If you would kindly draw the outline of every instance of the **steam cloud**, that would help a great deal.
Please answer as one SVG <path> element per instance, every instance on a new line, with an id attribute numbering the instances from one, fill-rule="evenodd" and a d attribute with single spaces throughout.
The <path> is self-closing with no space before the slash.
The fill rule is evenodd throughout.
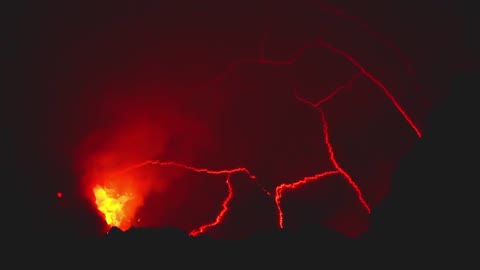
<path id="1" fill-rule="evenodd" d="M 126 96 L 113 92 L 105 96 L 105 101 L 102 105 L 106 113 L 105 124 L 90 134 L 80 146 L 78 164 L 83 172 L 82 185 L 86 196 L 93 199 L 93 187 L 100 185 L 108 188 L 110 187 L 121 193 L 130 193 L 134 196 L 126 204 L 125 214 L 133 221 L 136 217 L 137 210 L 144 205 L 146 199 L 150 194 L 164 192 L 170 188 L 174 188 L 174 184 L 186 171 L 173 168 L 144 168 L 123 173 L 124 169 L 147 160 L 173 160 L 179 162 L 192 163 L 194 157 L 194 153 L 205 152 L 207 147 L 212 148 L 212 136 L 204 123 L 198 118 L 181 109 L 181 101 L 179 97 L 161 98 L 149 96 Z"/>

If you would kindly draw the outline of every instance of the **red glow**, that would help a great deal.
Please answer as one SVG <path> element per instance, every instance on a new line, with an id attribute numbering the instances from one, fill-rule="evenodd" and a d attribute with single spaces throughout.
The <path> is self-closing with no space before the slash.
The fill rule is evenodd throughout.
<path id="1" fill-rule="evenodd" d="M 157 153 L 149 149 L 149 143 L 155 144 L 157 139 L 146 136 L 155 122 L 150 123 L 141 117 L 132 117 L 136 126 L 113 132 L 121 138 L 116 141 L 108 142 L 110 148 L 115 150 L 95 153 L 87 166 L 87 191 L 109 226 L 116 226 L 123 230 L 128 229 L 135 220 L 139 220 L 137 213 L 152 190 L 161 188 L 144 179 L 154 178 L 158 176 L 145 170 L 152 166 L 171 167 L 197 174 L 226 175 L 227 195 L 222 202 L 220 210 L 211 222 L 201 225 L 190 231 L 190 236 L 197 236 L 222 223 L 229 210 L 229 204 L 235 195 L 230 179 L 233 174 L 245 174 L 260 189 L 274 201 L 278 217 L 278 227 L 285 228 L 285 217 L 281 204 L 285 191 L 292 191 L 299 187 L 321 179 L 327 176 L 338 174 L 346 181 L 356 194 L 356 199 L 361 205 L 366 213 L 370 214 L 371 210 L 367 193 L 366 198 L 361 188 L 347 171 L 342 166 L 342 161 L 336 158 L 335 148 L 330 139 L 328 116 L 322 108 L 324 104 L 332 100 L 340 92 L 347 89 L 351 89 L 355 81 L 360 78 L 366 78 L 377 87 L 371 91 L 376 91 L 380 90 L 390 103 L 407 123 L 418 138 L 422 137 L 422 133 L 386 85 L 355 58 L 347 52 L 335 47 L 323 40 L 319 40 L 305 44 L 284 60 L 276 60 L 266 59 L 264 47 L 268 36 L 266 31 L 261 42 L 259 58 L 245 58 L 231 63 L 217 76 L 194 90 L 200 91 L 213 87 L 241 65 L 260 65 L 281 66 L 291 68 L 307 49 L 320 48 L 340 56 L 357 69 L 350 80 L 332 90 L 327 96 L 315 101 L 308 100 L 299 95 L 294 80 L 292 84 L 292 97 L 318 111 L 322 126 L 323 136 L 323 143 L 328 151 L 329 164 L 334 168 L 316 174 L 296 179 L 288 183 L 282 183 L 272 188 L 274 192 L 266 188 L 247 167 L 241 167 L 230 169 L 214 169 L 195 167 L 188 162 L 184 163 L 152 159 Z M 143 144 L 126 147 L 125 137 L 134 137 Z M 341 16 L 347 16 L 343 11 L 322 6 L 320 7 Z M 191 132 L 195 136 L 202 138 L 201 133 Z M 166 179 L 175 178 L 170 175 L 161 175 Z M 111 161 L 120 156 L 121 162 Z M 178 119 L 172 119 L 173 127 Z M 57 197 L 62 198 L 63 194 L 58 192 Z M 136 147 L 149 150 L 135 150 Z M 370 32 L 379 37 L 378 33 Z M 409 64 L 409 70 L 413 73 Z"/>
<path id="2" fill-rule="evenodd" d="M 61 199 L 63 197 L 63 193 L 61 192 L 57 192 L 56 194 L 57 198 Z"/>

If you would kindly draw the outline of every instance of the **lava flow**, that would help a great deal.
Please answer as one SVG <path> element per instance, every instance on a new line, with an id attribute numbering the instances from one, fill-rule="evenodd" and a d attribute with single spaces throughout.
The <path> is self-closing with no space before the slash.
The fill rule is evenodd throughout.
<path id="1" fill-rule="evenodd" d="M 358 202 L 368 215 L 371 211 L 371 207 L 368 201 L 368 194 L 364 194 L 353 178 L 342 165 L 341 161 L 337 160 L 335 149 L 330 139 L 329 126 L 327 119 L 327 113 L 321 106 L 336 97 L 338 93 L 346 89 L 351 89 L 354 81 L 360 78 L 366 79 L 376 87 L 373 91 L 380 90 L 413 131 L 417 137 L 423 136 L 420 130 L 384 83 L 375 76 L 355 58 L 343 50 L 337 48 L 322 40 L 308 43 L 298 49 L 289 57 L 285 60 L 271 60 L 264 57 L 264 45 L 267 36 L 265 33 L 262 43 L 262 55 L 260 59 L 255 58 L 243 59 L 232 63 L 218 76 L 214 78 L 195 90 L 210 88 L 224 80 L 226 76 L 240 65 L 253 64 L 290 67 L 294 65 L 300 56 L 304 54 L 307 49 L 318 47 L 341 57 L 357 70 L 348 82 L 335 88 L 329 95 L 315 102 L 300 96 L 296 87 L 296 82 L 293 82 L 292 97 L 318 112 L 323 133 L 323 138 L 317 138 L 327 147 L 329 162 L 332 169 L 285 183 L 278 184 L 271 190 L 255 176 L 249 168 L 220 169 L 216 170 L 196 167 L 176 162 L 166 162 L 155 160 L 150 160 L 150 157 L 146 157 L 147 160 L 120 170 L 116 175 L 124 175 L 154 165 L 162 167 L 173 167 L 198 174 L 221 175 L 226 175 L 226 184 L 228 193 L 220 206 L 216 216 L 211 218 L 211 222 L 201 225 L 189 232 L 192 237 L 203 233 L 221 223 L 229 210 L 229 204 L 234 196 L 234 190 L 231 184 L 230 179 L 233 174 L 242 173 L 248 176 L 256 186 L 262 190 L 275 204 L 277 212 L 278 227 L 285 228 L 285 216 L 281 204 L 284 192 L 288 190 L 292 191 L 301 186 L 331 175 L 340 175 L 349 185 L 356 194 Z M 110 186 L 106 184 L 97 184 L 92 188 L 97 208 L 103 215 L 107 224 L 125 230 L 132 226 L 137 218 L 137 210 L 142 206 L 144 194 L 139 194 L 134 186 L 135 181 L 126 188 L 117 188 L 114 183 Z M 345 13 L 339 13 L 342 17 Z"/>

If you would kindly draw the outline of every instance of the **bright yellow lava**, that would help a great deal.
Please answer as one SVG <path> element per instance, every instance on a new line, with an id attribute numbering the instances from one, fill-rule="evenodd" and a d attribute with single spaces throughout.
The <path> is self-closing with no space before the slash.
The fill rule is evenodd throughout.
<path id="1" fill-rule="evenodd" d="M 104 214 L 105 222 L 110 226 L 114 226 L 119 228 L 123 230 L 127 230 L 130 226 L 130 220 L 128 220 L 126 213 L 126 203 L 134 197 L 128 194 L 119 194 L 112 189 L 109 189 L 96 185 L 93 190 L 95 197 L 95 202 L 99 211 Z"/>

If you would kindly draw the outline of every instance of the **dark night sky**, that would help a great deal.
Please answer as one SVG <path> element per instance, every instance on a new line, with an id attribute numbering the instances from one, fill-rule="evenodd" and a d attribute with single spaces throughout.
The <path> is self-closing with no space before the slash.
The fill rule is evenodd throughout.
<path id="1" fill-rule="evenodd" d="M 281 66 L 250 64 L 238 66 L 215 85 L 204 88 L 199 87 L 222 73 L 230 63 L 243 59 L 259 59 L 265 39 L 263 54 L 266 59 L 284 60 L 305 44 L 322 39 L 349 53 L 387 87 L 422 130 L 430 106 L 446 95 L 445 79 L 453 74 L 470 69 L 477 58 L 472 55 L 473 44 L 468 42 L 468 20 L 459 15 L 460 9 L 450 1 L 383 1 L 376 0 L 328 2 L 367 23 L 369 27 L 394 43 L 410 60 L 416 75 L 413 80 L 404 61 L 355 21 L 319 9 L 316 1 L 233 1 L 138 1 L 134 4 L 112 3 L 45 1 L 11 7 L 12 40 L 10 69 L 12 82 L 8 96 L 8 125 L 6 146 L 10 171 L 9 181 L 15 182 L 20 210 L 14 210 L 15 227 L 45 229 L 49 228 L 95 226 L 97 213 L 83 194 L 93 179 L 87 178 L 95 170 L 114 171 L 152 158 L 210 168 L 248 167 L 271 192 L 279 184 L 331 169 L 318 112 L 294 98 L 292 81 L 296 81 L 298 94 L 313 100 L 327 96 L 332 89 L 345 82 L 357 71 L 347 60 L 325 49 L 312 48 L 304 52 L 293 65 Z M 374 207 L 388 195 L 391 175 L 397 163 L 413 146 L 417 139 L 414 132 L 379 88 L 363 76 L 324 107 L 337 160 L 359 185 L 369 203 Z M 189 231 L 213 219 L 226 193 L 225 177 L 204 176 L 183 171 L 149 167 L 144 170 L 145 188 L 151 190 L 138 214 L 144 226 L 173 226 Z M 331 226 L 348 235 L 358 235 L 368 227 L 368 219 L 351 189 L 341 177 L 333 176 L 287 194 L 283 202 L 287 226 L 294 228 L 319 224 Z M 273 201 L 265 196 L 247 177 L 237 174 L 232 180 L 235 196 L 225 222 L 209 232 L 220 237 L 239 237 L 258 229 L 275 229 L 277 218 Z M 61 201 L 55 197 L 57 190 L 66 194 Z"/>

